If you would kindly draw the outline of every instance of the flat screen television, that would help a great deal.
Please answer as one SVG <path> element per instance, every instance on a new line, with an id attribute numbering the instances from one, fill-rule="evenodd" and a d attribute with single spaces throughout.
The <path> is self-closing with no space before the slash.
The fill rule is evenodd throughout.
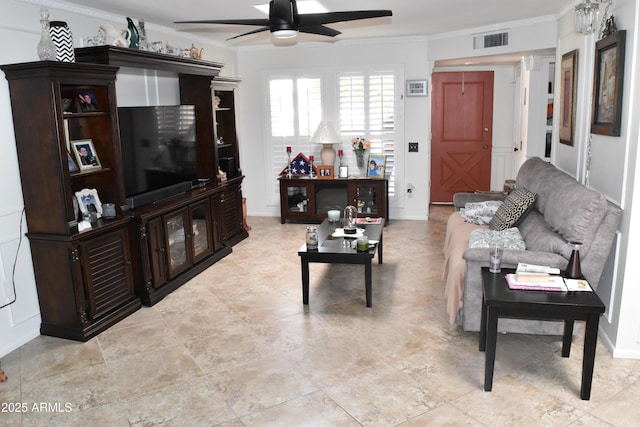
<path id="1" fill-rule="evenodd" d="M 188 190 L 192 182 L 197 179 L 197 160 L 195 105 L 178 105 L 176 106 L 159 106 L 119 107 L 118 111 L 124 180 L 127 203 L 131 208 L 154 202 Z"/>

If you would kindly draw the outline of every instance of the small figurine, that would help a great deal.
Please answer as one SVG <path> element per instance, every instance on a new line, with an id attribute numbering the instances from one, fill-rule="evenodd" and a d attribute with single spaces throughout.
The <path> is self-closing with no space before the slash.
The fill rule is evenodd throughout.
<path id="1" fill-rule="evenodd" d="M 202 47 L 199 51 L 198 48 L 193 44 L 192 44 L 190 49 L 189 50 L 189 56 L 193 59 L 202 59 L 202 54 L 204 49 Z"/>

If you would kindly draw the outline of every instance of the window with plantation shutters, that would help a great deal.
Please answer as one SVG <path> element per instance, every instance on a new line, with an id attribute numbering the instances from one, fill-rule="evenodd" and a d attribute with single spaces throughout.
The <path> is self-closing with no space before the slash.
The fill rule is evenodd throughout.
<path id="1" fill-rule="evenodd" d="M 402 139 L 402 127 L 398 122 L 402 105 L 399 101 L 402 87 L 398 82 L 403 81 L 402 70 L 398 67 L 378 68 L 364 66 L 356 71 L 332 70 L 316 70 L 276 71 L 264 75 L 268 109 L 265 113 L 266 133 L 266 160 L 270 166 L 266 170 L 266 190 L 271 196 L 271 204 L 279 204 L 279 183 L 276 179 L 287 163 L 286 146 L 292 146 L 292 157 L 299 153 L 319 155 L 320 147 L 308 141 L 322 120 L 331 121 L 340 135 L 343 144 L 333 146 L 344 151 L 343 164 L 348 165 L 351 175 L 358 175 L 355 156 L 351 147 L 351 138 L 361 137 L 371 141 L 370 154 L 386 155 L 386 175 L 389 180 L 389 195 L 392 200 L 397 190 L 396 160 L 401 153 L 396 153 L 396 143 Z"/>
<path id="2" fill-rule="evenodd" d="M 322 86 L 320 77 L 303 77 L 288 76 L 269 78 L 270 132 L 270 146 L 272 163 L 271 174 L 277 177 L 287 163 L 286 146 L 292 146 L 292 157 L 301 152 L 307 155 L 313 151 L 309 139 L 319 124 L 322 118 Z M 273 191 L 277 193 L 277 181 L 273 187 Z"/>
<path id="3" fill-rule="evenodd" d="M 355 137 L 363 137 L 371 142 L 370 154 L 386 155 L 386 175 L 389 180 L 389 196 L 393 197 L 395 193 L 395 179 L 396 115 L 395 95 L 396 87 L 396 72 L 391 71 L 387 72 L 355 73 L 340 73 L 338 80 L 339 89 L 340 133 L 349 141 Z M 356 167 L 354 163 L 349 167 Z"/>

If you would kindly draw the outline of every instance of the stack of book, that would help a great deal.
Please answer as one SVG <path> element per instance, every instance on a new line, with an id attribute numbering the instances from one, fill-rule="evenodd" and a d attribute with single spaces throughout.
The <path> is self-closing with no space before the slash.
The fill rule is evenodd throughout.
<path id="1" fill-rule="evenodd" d="M 543 266 L 539 266 L 528 264 L 518 264 L 515 274 L 507 274 L 506 279 L 510 289 L 540 291 L 552 291 L 556 292 L 579 291 L 590 291 L 592 290 L 587 281 L 583 279 L 565 279 L 559 275 L 559 269 Z"/>

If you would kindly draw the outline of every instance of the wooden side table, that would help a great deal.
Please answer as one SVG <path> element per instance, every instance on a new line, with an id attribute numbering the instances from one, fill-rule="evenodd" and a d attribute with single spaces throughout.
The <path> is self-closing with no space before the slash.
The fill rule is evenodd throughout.
<path id="1" fill-rule="evenodd" d="M 586 320 L 581 390 L 580 397 L 584 400 L 589 400 L 590 396 L 596 349 L 599 319 L 606 307 L 595 292 L 551 292 L 510 290 L 504 276 L 508 273 L 514 273 L 516 270 L 503 268 L 501 272 L 496 274 L 490 273 L 487 267 L 482 267 L 483 293 L 479 349 L 485 352 L 485 372 L 484 391 L 491 391 L 496 350 L 498 318 L 509 318 L 551 320 L 564 320 L 564 327 L 562 357 L 569 357 L 572 338 L 574 320 Z"/>

